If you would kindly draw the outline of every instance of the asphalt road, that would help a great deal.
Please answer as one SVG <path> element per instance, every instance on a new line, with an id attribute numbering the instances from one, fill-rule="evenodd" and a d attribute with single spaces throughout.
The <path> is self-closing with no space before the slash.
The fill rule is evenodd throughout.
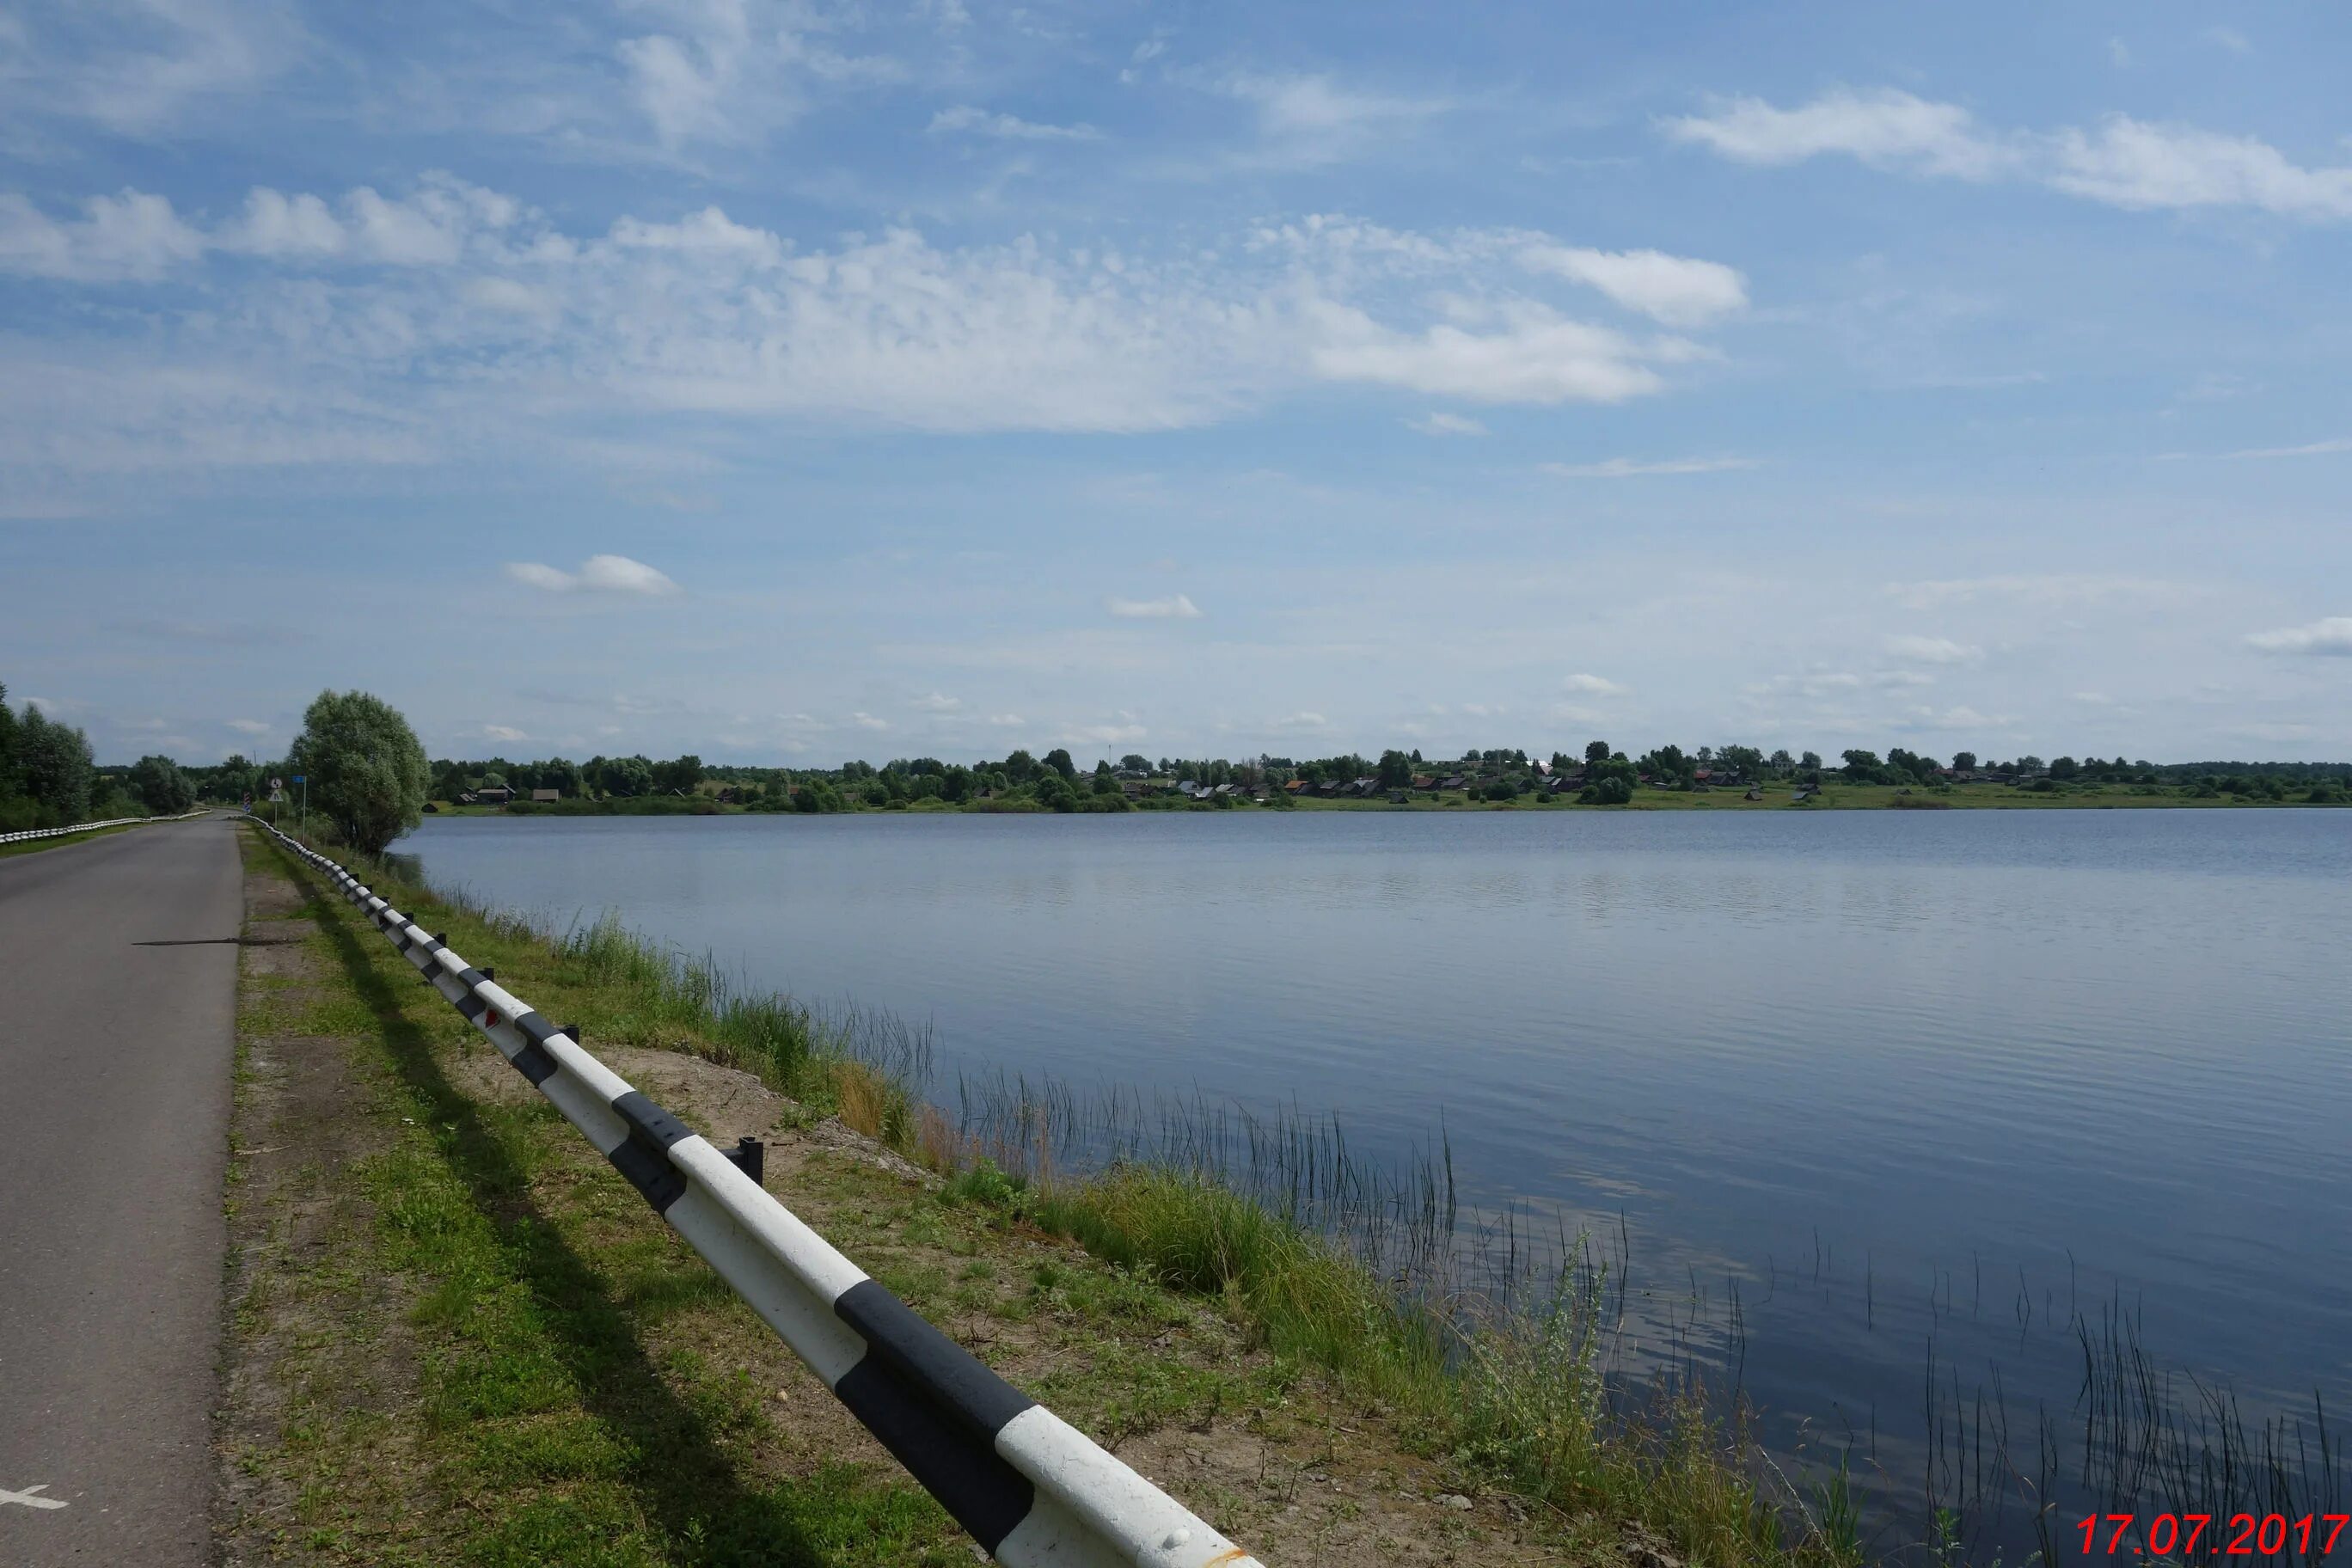
<path id="1" fill-rule="evenodd" d="M 167 1568 L 209 1559 L 210 1414 L 214 1407 L 225 1234 L 221 1205 L 230 1099 L 241 875 L 232 821 L 211 818 L 146 826 L 0 861 L 0 1565 L 131 1563 Z"/>

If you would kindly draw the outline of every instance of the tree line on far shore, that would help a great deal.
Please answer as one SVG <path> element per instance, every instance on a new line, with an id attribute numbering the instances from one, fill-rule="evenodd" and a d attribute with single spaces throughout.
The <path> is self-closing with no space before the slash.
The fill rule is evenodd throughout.
<path id="1" fill-rule="evenodd" d="M 694 753 L 662 762 L 638 756 L 513 762 L 502 757 L 433 763 L 433 798 L 451 802 L 483 789 L 554 790 L 563 802 L 645 809 L 719 809 L 721 803 L 752 810 L 820 812 L 936 805 L 979 809 L 1119 811 L 1161 805 L 1232 804 L 1234 795 L 1278 806 L 1288 799 L 1287 784 L 1361 786 L 1384 795 L 1427 795 L 1442 780 L 1485 801 L 1507 801 L 1573 781 L 1571 798 L 1584 804 L 1626 804 L 1636 788 L 1681 789 L 1792 783 L 1818 789 L 1834 784 L 1933 787 L 1985 778 L 2044 791 L 2081 785 L 2123 784 L 2252 799 L 2352 799 L 2352 765 L 2302 763 L 2158 764 L 2146 760 L 2019 754 L 2004 762 L 1960 751 L 1945 761 L 1896 745 L 1884 753 L 1849 748 L 1832 764 L 1817 753 L 1743 746 L 1655 747 L 1634 757 L 1598 739 L 1575 754 L 1557 751 L 1542 764 L 1522 749 L 1474 750 L 1458 758 L 1425 759 L 1421 750 L 1390 749 L 1375 759 L 1351 752 L 1319 758 L 1152 758 L 1135 752 L 1080 764 L 1066 748 L 961 764 L 925 755 L 814 769 L 707 763 Z M 1157 798 L 1183 782 L 1197 785 L 1196 795 Z"/>
<path id="2" fill-rule="evenodd" d="M 1626 805 L 1637 788 L 1678 790 L 1791 782 L 1820 789 L 1832 783 L 1938 789 L 1983 778 L 2043 791 L 2127 784 L 2141 793 L 2352 804 L 2352 765 L 2293 763 L 2155 763 L 2141 759 L 2020 755 L 2003 763 L 1960 751 L 1946 761 L 1896 745 L 1885 753 L 1848 748 L 1832 766 L 1817 754 L 1744 746 L 1655 747 L 1635 758 L 1601 739 L 1539 763 L 1522 748 L 1487 749 L 1434 761 L 1417 749 L 1309 758 L 1150 758 L 1134 752 L 1084 766 L 1064 747 L 962 764 L 923 756 L 810 770 L 707 763 L 691 753 L 659 762 L 645 756 L 430 762 L 404 716 L 371 693 L 322 691 L 305 712 L 302 729 L 282 760 L 266 763 L 233 754 L 219 764 L 185 766 L 154 754 L 116 770 L 96 767 L 86 734 L 27 704 L 18 713 L 0 685 L 0 831 L 149 814 L 177 814 L 204 800 L 230 804 L 261 795 L 269 777 L 306 777 L 310 813 L 346 845 L 374 854 L 419 821 L 430 804 L 492 791 L 554 791 L 558 808 L 826 813 L 915 807 L 1089 812 L 1292 804 L 1292 785 L 1435 799 L 1441 788 L 1498 803 L 1533 794 L 1591 805 Z"/>

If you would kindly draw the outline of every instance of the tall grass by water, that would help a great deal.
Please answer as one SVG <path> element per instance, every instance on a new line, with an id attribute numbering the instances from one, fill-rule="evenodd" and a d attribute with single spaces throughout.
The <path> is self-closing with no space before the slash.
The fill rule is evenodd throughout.
<path id="1" fill-rule="evenodd" d="M 2084 1513 L 2317 1515 L 2345 1509 L 2347 1461 L 2320 1395 L 2301 1410 L 2247 1406 L 2227 1385 L 2161 1367 L 2145 1342 L 2140 1314 L 2117 1300 L 2053 1305 L 2021 1279 L 2010 1310 L 2022 1337 L 2074 1346 L 2081 1366 L 2073 1399 L 2061 1404 L 2015 1394 L 1994 1363 L 1974 1380 L 1931 1343 L 1922 1360 L 1921 1444 L 1805 1423 L 1803 1442 L 1760 1445 L 1743 1384 L 1749 1316 L 1740 1280 L 1637 1279 L 1636 1247 L 1622 1219 L 1598 1235 L 1530 1204 L 1483 1208 L 1460 1199 L 1443 1129 L 1420 1147 L 1366 1152 L 1330 1116 L 1110 1087 L 1091 1090 L 994 1072 L 959 1076 L 956 1119 L 927 1110 L 933 1163 L 986 1167 L 1037 1192 L 1026 1211 L 1108 1257 L 1139 1262 L 1232 1301 L 1276 1343 L 1359 1375 L 1450 1426 L 1454 1440 L 1537 1496 L 1604 1503 L 1656 1523 L 1700 1557 L 1727 1561 L 1780 1540 L 1840 1559 L 2056 1563 Z M 1894 1287 L 1865 1263 L 1858 1278 L 1816 1241 L 1812 1283 L 1852 1298 L 1867 1332 Z M 1340 1259 L 1382 1310 L 1328 1286 L 1288 1296 L 1289 1282 L 1318 1279 L 1286 1250 L 1308 1243 Z M 1940 1314 L 1958 1311 L 1945 1275 Z"/>

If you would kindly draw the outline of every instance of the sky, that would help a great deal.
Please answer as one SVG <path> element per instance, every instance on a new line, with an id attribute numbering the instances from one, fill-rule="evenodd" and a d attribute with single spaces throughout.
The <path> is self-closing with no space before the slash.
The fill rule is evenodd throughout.
<path id="1" fill-rule="evenodd" d="M 90 734 L 100 758 L 278 756 L 320 688 L 363 687 L 404 710 L 434 755 L 645 753 L 812 766 L 895 756 L 1327 754 L 1350 749 L 1709 745 L 2195 758 L 2352 758 L 2352 10 L 2313 5 L 1304 5 L 705 0 L 312 5 L 294 0 L 0 0 L 0 682 Z"/>

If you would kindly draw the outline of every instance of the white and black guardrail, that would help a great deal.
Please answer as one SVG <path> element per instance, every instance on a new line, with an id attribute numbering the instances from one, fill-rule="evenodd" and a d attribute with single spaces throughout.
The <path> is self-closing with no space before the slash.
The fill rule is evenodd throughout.
<path id="1" fill-rule="evenodd" d="M 999 1563 L 1023 1568 L 1262 1568 L 1254 1558 L 1127 1466 L 992 1372 L 828 1245 L 721 1152 L 611 1071 L 578 1043 L 576 1030 L 559 1029 L 329 859 L 254 818 L 302 859 L 318 868 L 605 1157 L 780 1336 L 899 1461 Z"/>
<path id="2" fill-rule="evenodd" d="M 171 817 L 135 817 L 84 823 L 64 827 L 27 830 L 0 834 L 0 845 L 66 836 L 127 825 L 184 820 L 190 817 L 205 815 L 216 808 L 206 806 Z"/>

